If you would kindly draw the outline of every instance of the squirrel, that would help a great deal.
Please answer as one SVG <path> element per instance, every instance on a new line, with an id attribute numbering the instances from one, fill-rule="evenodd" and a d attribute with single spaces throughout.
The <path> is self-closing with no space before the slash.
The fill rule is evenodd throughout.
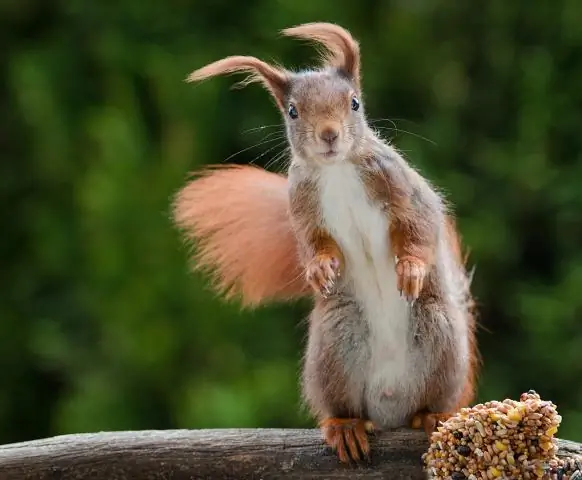
<path id="1" fill-rule="evenodd" d="M 455 221 L 443 196 L 367 124 L 362 96 L 359 44 L 347 30 L 337 24 L 316 22 L 285 28 L 281 34 L 315 43 L 323 51 L 318 68 L 295 72 L 249 56 L 230 56 L 204 66 L 190 74 L 186 81 L 195 82 L 221 74 L 248 73 L 243 85 L 258 81 L 268 90 L 284 119 L 291 159 L 287 174 L 273 173 L 259 167 L 236 165 L 211 166 L 202 170 L 177 193 L 173 205 L 173 220 L 188 239 L 197 242 L 196 267 L 214 272 L 214 288 L 228 300 L 238 296 L 243 307 L 251 307 L 312 296 L 314 305 L 309 317 L 308 338 L 302 366 L 301 390 L 304 401 L 321 428 L 325 442 L 334 450 L 342 463 L 370 459 L 369 433 L 401 427 L 424 428 L 429 437 L 440 423 L 474 400 L 479 357 L 475 334 L 476 312 L 470 289 L 472 273 L 468 271 Z"/>

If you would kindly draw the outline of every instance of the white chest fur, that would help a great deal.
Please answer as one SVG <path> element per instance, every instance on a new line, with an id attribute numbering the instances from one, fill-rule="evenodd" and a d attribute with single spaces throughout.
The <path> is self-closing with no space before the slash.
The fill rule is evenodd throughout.
<path id="1" fill-rule="evenodd" d="M 388 391 L 406 391 L 407 379 L 410 375 L 410 356 L 408 344 L 409 316 L 409 307 L 397 290 L 394 256 L 390 243 L 388 214 L 377 205 L 372 204 L 354 165 L 347 162 L 323 167 L 319 176 L 320 203 L 325 224 L 343 252 L 346 262 L 344 281 L 349 282 L 349 287 L 361 305 L 365 319 L 369 323 L 371 356 L 366 382 L 369 395 L 379 395 Z"/>

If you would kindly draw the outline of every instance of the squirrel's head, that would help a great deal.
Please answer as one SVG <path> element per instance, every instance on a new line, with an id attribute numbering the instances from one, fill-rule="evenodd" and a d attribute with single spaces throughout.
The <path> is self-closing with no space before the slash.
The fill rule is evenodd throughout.
<path id="1" fill-rule="evenodd" d="M 360 57 L 358 44 L 345 29 L 331 23 L 310 23 L 282 30 L 283 35 L 314 41 L 324 48 L 322 67 L 315 70 L 292 72 L 280 67 L 271 65 L 254 57 L 234 56 L 219 60 L 193 72 L 187 79 L 192 82 L 221 74 L 240 72 L 252 73 L 250 77 L 240 83 L 244 85 L 254 82 L 261 82 L 272 95 L 285 120 L 290 145 L 296 155 L 309 161 L 328 163 L 342 160 L 363 138 L 366 125 L 360 87 Z"/>

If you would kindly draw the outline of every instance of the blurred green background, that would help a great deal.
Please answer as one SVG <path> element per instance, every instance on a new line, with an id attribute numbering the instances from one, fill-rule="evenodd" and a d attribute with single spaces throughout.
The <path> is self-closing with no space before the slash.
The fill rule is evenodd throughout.
<path id="1" fill-rule="evenodd" d="M 183 82 L 189 71 L 229 54 L 249 54 L 295 67 L 310 65 L 317 56 L 309 46 L 277 36 L 281 28 L 309 21 L 334 21 L 349 29 L 361 40 L 367 112 L 383 130 L 426 176 L 444 190 L 456 207 L 461 232 L 477 267 L 474 284 L 481 311 L 479 338 L 484 361 L 478 400 L 513 398 L 532 387 L 557 404 L 564 418 L 559 437 L 582 441 L 582 191 L 582 2 L 578 0 L 476 0 L 472 2 L 413 0 L 174 1 L 170 2 L 52 0 L 0 1 L 0 152 L 1 237 L 0 248 L 0 442 L 10 442 L 64 433 L 105 430 L 222 427 L 307 427 L 313 424 L 299 405 L 298 378 L 308 304 L 278 305 L 242 314 L 236 304 L 224 304 L 207 289 L 208 278 L 188 271 L 189 252 L 169 218 L 172 196 L 183 186 L 188 173 L 207 163 L 219 163 L 240 150 L 230 161 L 266 165 L 280 150 L 268 143 L 254 147 L 269 133 L 252 129 L 282 121 L 267 95 L 258 85 L 234 92 L 228 88 L 243 77 L 220 78 L 193 87 Z"/>

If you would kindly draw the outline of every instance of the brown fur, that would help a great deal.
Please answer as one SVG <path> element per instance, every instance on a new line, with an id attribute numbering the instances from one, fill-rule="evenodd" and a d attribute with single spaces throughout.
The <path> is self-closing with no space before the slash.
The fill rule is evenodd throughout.
<path id="1" fill-rule="evenodd" d="M 399 289 L 409 298 L 414 300 L 418 298 L 425 282 L 425 278 L 434 261 L 436 241 L 439 227 L 439 211 L 442 203 L 440 198 L 417 178 L 418 174 L 401 161 L 399 157 L 395 157 L 386 162 L 378 162 L 373 159 L 373 155 L 366 155 L 364 174 L 371 196 L 377 201 L 385 203 L 391 216 L 389 233 L 394 252 L 399 259 L 397 270 L 399 277 Z"/>
<path id="2" fill-rule="evenodd" d="M 307 240 L 299 243 L 300 259 L 306 270 L 306 279 L 315 292 L 326 295 L 326 290 L 330 290 L 343 268 L 344 258 L 340 248 L 328 232 L 318 226 L 322 223 L 312 221 L 320 216 L 316 202 L 315 187 L 312 182 L 306 181 L 290 185 L 290 217 L 294 223 L 292 228 L 296 232 L 300 232 L 301 237 Z"/>
<path id="3" fill-rule="evenodd" d="M 475 399 L 477 380 L 481 365 L 482 360 L 477 343 L 477 338 L 475 333 L 477 328 L 477 310 L 476 303 L 471 293 L 471 278 L 472 274 L 468 274 L 464 277 L 466 281 L 465 288 L 466 314 L 465 318 L 471 333 L 469 337 L 470 366 L 469 371 L 462 395 L 457 405 L 453 409 L 453 413 L 461 408 L 470 404 Z M 448 242 L 461 270 L 466 271 L 466 266 L 468 259 L 468 254 L 463 253 L 461 245 L 461 239 L 454 220 L 453 216 L 448 216 L 446 220 L 446 229 Z"/>
<path id="4" fill-rule="evenodd" d="M 383 408 L 379 403 L 364 404 L 365 378 L 360 366 L 370 364 L 370 330 L 361 317 L 361 306 L 342 276 L 345 260 L 339 245 L 325 227 L 320 206 L 317 178 L 318 165 L 335 161 L 327 157 L 327 148 L 342 148 L 341 154 L 355 162 L 372 203 L 385 211 L 390 223 L 386 233 L 397 259 L 398 288 L 411 300 L 410 329 L 414 337 L 410 349 L 427 358 L 430 374 L 420 377 L 406 398 L 402 392 L 386 392 L 387 401 L 408 413 L 411 423 L 423 425 L 428 432 L 440 420 L 473 400 L 478 365 L 478 354 L 475 337 L 475 311 L 456 227 L 440 196 L 396 151 L 382 142 L 365 123 L 362 108 L 356 114 L 350 106 L 360 93 L 360 54 L 358 44 L 347 31 L 336 25 L 316 23 L 284 29 L 283 34 L 316 41 L 327 50 L 322 70 L 299 75 L 269 65 L 251 57 L 229 57 L 197 70 L 190 78 L 196 80 L 234 71 L 252 71 L 268 88 L 285 116 L 290 105 L 296 108 L 300 121 L 286 120 L 293 161 L 287 178 L 249 167 L 234 167 L 208 171 L 185 187 L 175 199 L 175 219 L 189 238 L 200 240 L 196 266 L 214 269 L 217 288 L 229 297 L 240 295 L 244 305 L 256 305 L 276 300 L 287 300 L 315 293 L 303 373 L 303 393 L 310 410 L 325 428 L 343 426 L 340 433 L 326 434 L 327 442 L 336 448 L 342 459 L 352 457 L 357 441 L 362 447 L 362 422 Z M 469 346 L 469 364 L 459 366 L 457 338 L 450 337 L 456 325 L 466 327 Z M 461 281 L 453 287 L 443 280 L 442 268 L 453 268 L 453 276 Z M 336 143 L 327 141 L 322 133 L 332 130 L 339 134 Z M 458 305 L 447 300 L 452 296 L 463 296 Z M 438 252 L 444 241 L 445 254 Z"/>

